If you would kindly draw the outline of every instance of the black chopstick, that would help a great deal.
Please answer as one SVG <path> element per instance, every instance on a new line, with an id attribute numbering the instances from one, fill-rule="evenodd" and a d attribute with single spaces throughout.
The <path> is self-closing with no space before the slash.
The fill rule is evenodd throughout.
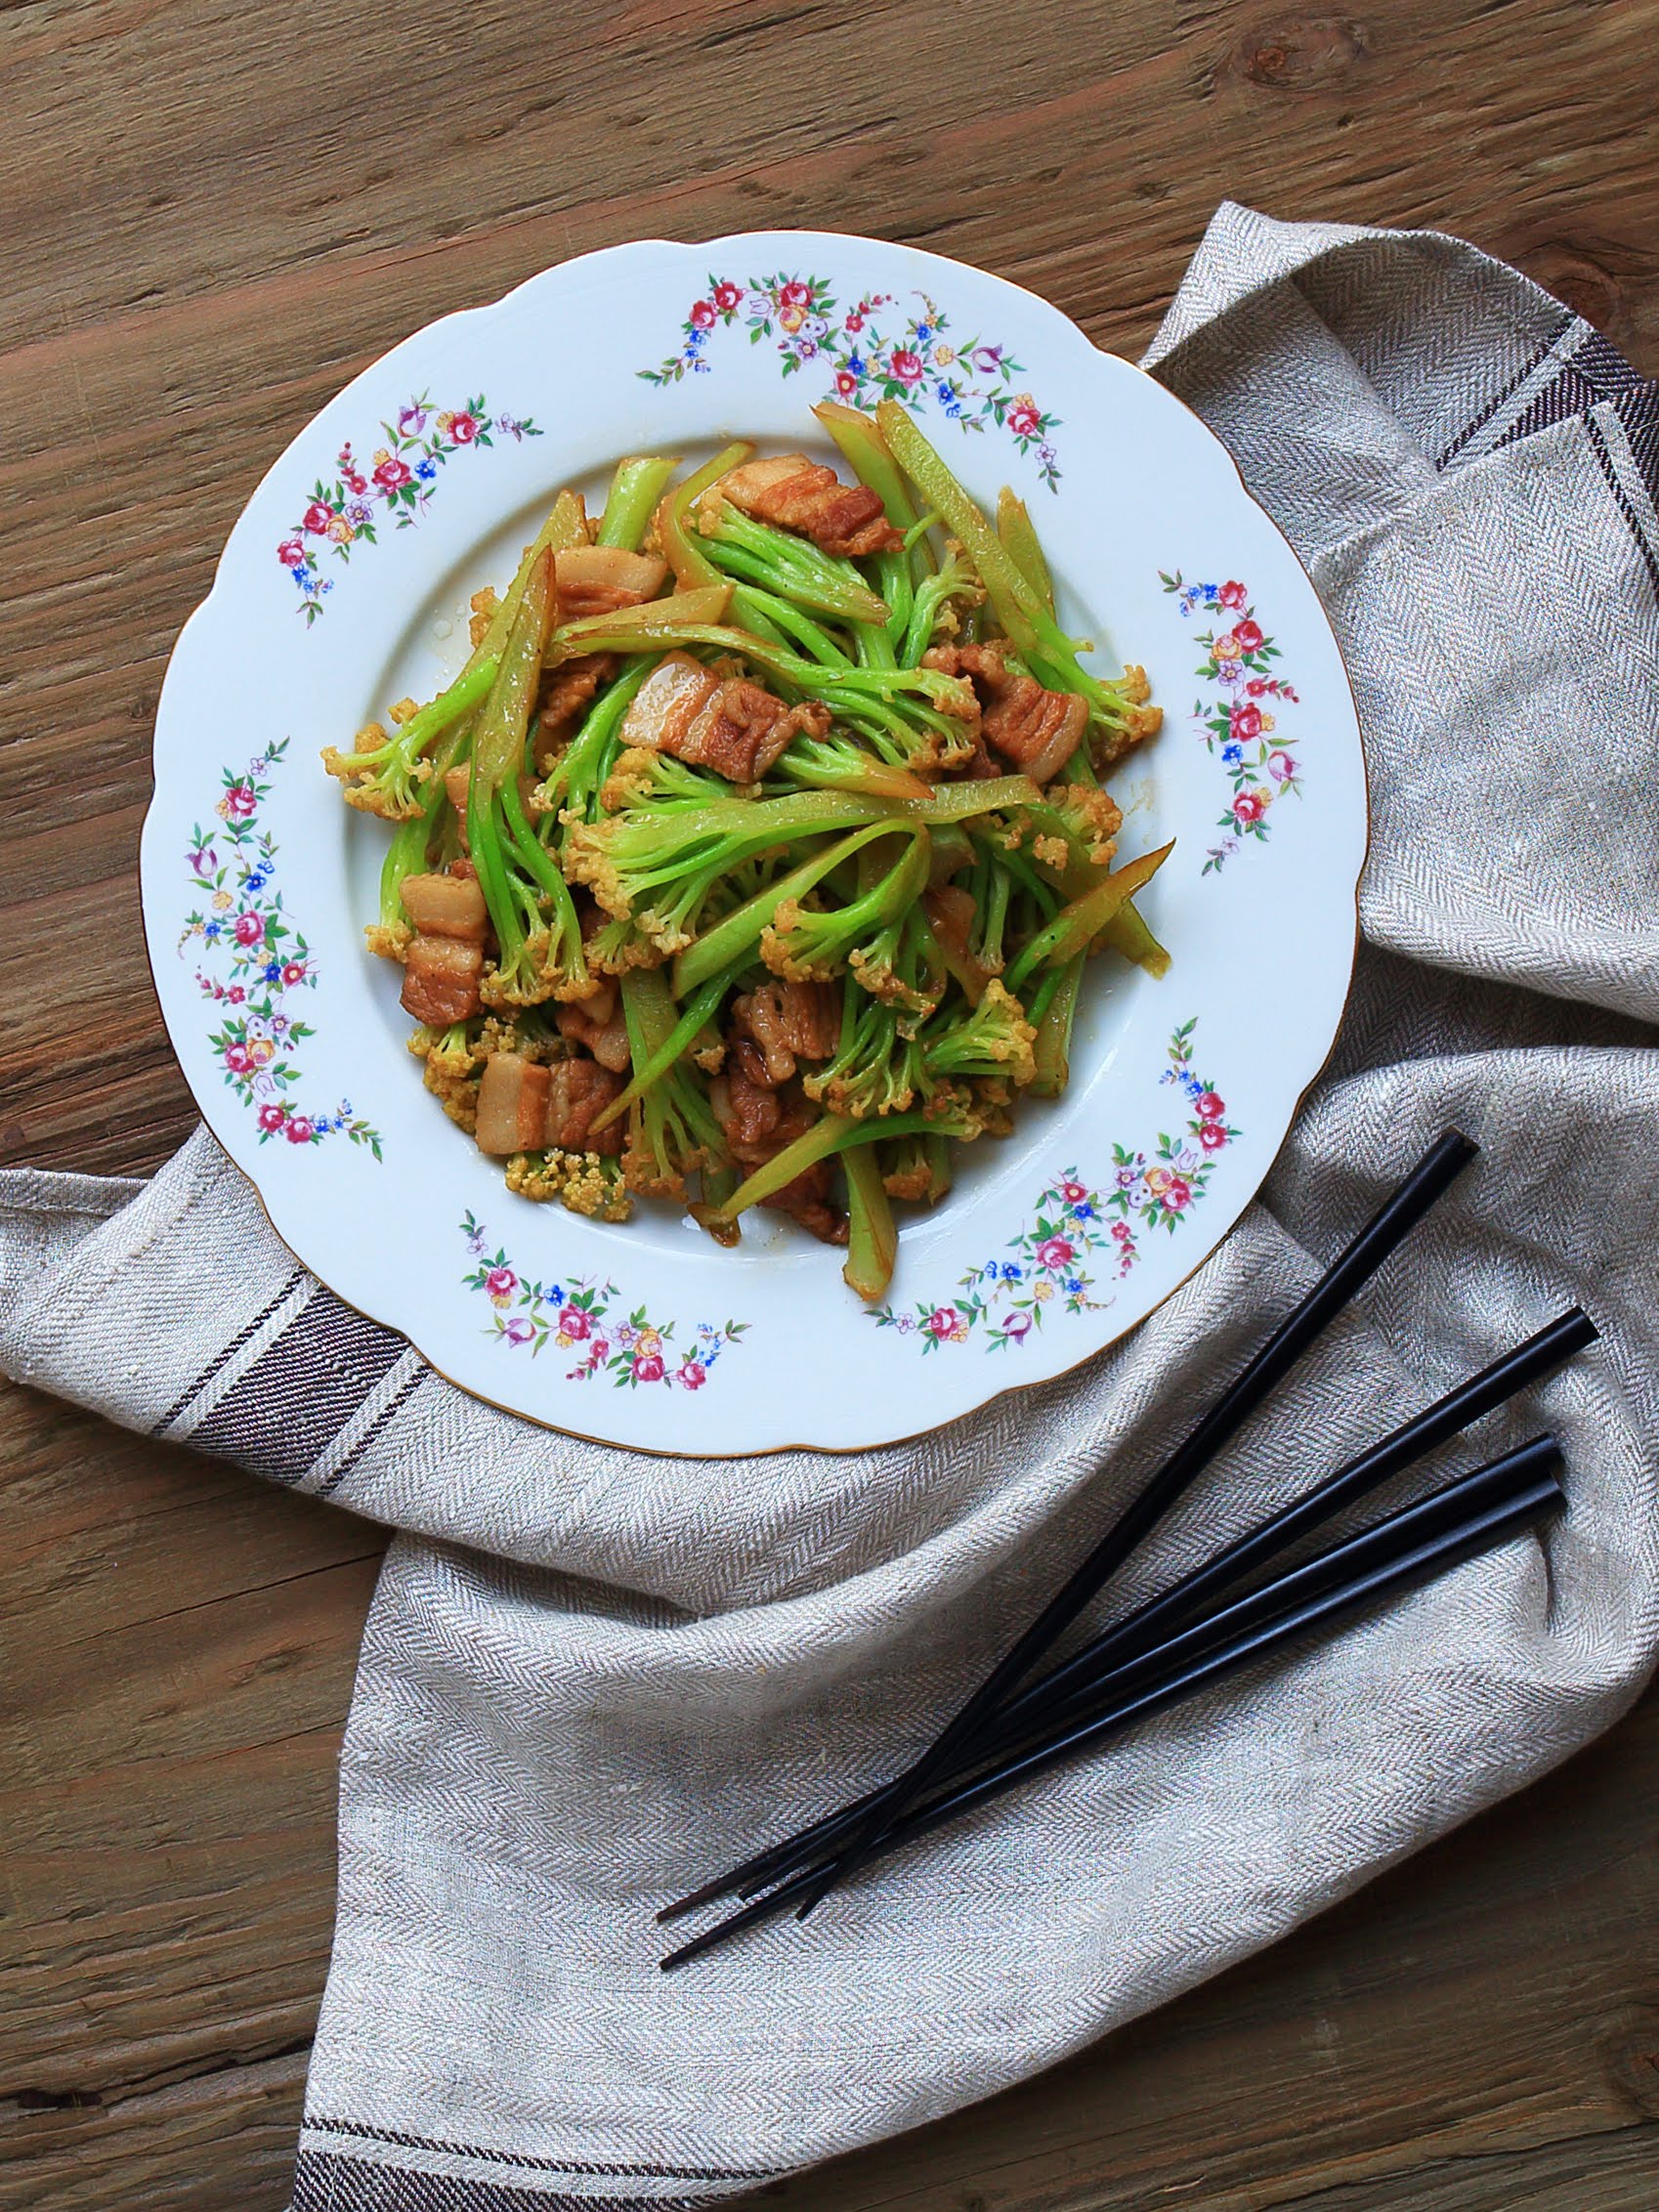
<path id="1" fill-rule="evenodd" d="M 1066 1671 L 1070 1679 L 1043 1696 L 1057 1681 L 1058 1670 L 1016 1708 L 1005 1708 L 991 1730 L 966 1751 L 948 1778 L 957 1785 L 977 1767 L 1006 1759 L 1013 1751 L 1151 1680 L 1163 1679 L 1217 1643 L 1227 1642 L 1382 1561 L 1394 1552 L 1411 1547 L 1496 1505 L 1559 1465 L 1559 1452 L 1553 1438 L 1543 1436 L 1447 1483 L 1347 1540 L 1284 1572 L 1163 1640 L 1086 1671 Z M 745 1898 L 773 1886 L 773 1882 L 745 1884 L 740 1893 Z M 824 1857 L 822 1851 L 800 1853 L 791 1866 Z"/>
<path id="2" fill-rule="evenodd" d="M 1306 1348 L 1405 1238 L 1479 1149 L 1456 1129 L 1446 1131 L 1272 1336 L 1100 1541 L 921 1757 L 895 1778 L 892 1795 L 854 1829 L 841 1852 L 804 1893 L 798 1916 L 804 1919 L 866 1846 L 947 1766 L 954 1754 L 1086 1605 Z"/>
<path id="3" fill-rule="evenodd" d="M 1440 1497 L 1405 1510 L 1354 1542 L 1371 1546 L 1371 1565 L 1330 1588 L 1314 1588 L 1297 1602 L 1122 1696 L 1102 1712 L 1061 1723 L 1060 1731 L 1011 1754 L 995 1766 L 901 1816 L 871 1841 L 867 1857 L 875 1859 L 961 1816 L 1141 1720 L 1368 1604 L 1436 1578 L 1558 1510 L 1565 1499 L 1555 1472 L 1560 1454 L 1545 1437 L 1506 1458 L 1537 1469 L 1483 1510 L 1425 1535 L 1422 1518 L 1415 1525 L 1417 1540 L 1401 1551 L 1399 1524 L 1443 1502 Z M 823 1868 L 811 1865 L 661 1959 L 662 1971 L 671 1971 L 786 1908 L 815 1885 Z M 1395 1532 L 1393 1545 L 1381 1541 L 1391 1526 Z"/>
<path id="4" fill-rule="evenodd" d="M 986 1723 L 1002 1737 L 1001 1720 L 1054 1695 L 1067 1683 L 1146 1649 L 1210 1599 L 1375 1489 L 1427 1452 L 1494 1409 L 1596 1339 L 1595 1327 L 1576 1306 L 1510 1349 L 1308 1492 L 1087 1643 L 1053 1671 L 1019 1689 Z M 746 1859 L 663 1909 L 658 1920 L 668 1922 L 733 1892 L 747 1896 L 809 1858 L 821 1858 L 830 1845 L 892 1797 L 890 1782 Z"/>

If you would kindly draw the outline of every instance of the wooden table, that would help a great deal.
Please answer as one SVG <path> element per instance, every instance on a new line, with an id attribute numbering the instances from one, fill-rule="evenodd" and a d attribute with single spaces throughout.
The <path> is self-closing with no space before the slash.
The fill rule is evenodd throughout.
<path id="1" fill-rule="evenodd" d="M 1350 20 L 1202 0 L 929 5 L 919 0 L 584 0 L 561 10 L 412 0 L 275 10 L 218 0 L 18 0 L 0 18 L 0 472 L 10 582 L 0 625 L 6 764 L 0 1158 L 135 1172 L 154 1168 L 193 1121 L 156 1014 L 141 948 L 134 872 L 155 699 L 168 650 L 258 474 L 343 379 L 410 329 L 573 253 L 631 237 L 794 224 L 874 231 L 973 260 L 1051 295 L 1107 347 L 1138 353 L 1223 192 L 1282 215 L 1443 226 L 1523 265 L 1659 371 L 1659 0 L 1407 0 Z M 37 2212 L 280 2212 L 331 1920 L 335 1752 L 381 1539 L 373 1527 L 17 1390 L 3 1404 L 8 1541 L 0 1557 L 0 2205 Z M 1522 1802 L 1490 1815 L 1262 1958 L 993 2104 L 769 2192 L 799 2212 L 1176 2206 L 1207 2212 L 1316 2202 L 1333 2212 L 1638 2212 L 1659 2198 L 1659 1710 L 1655 1701 Z"/>

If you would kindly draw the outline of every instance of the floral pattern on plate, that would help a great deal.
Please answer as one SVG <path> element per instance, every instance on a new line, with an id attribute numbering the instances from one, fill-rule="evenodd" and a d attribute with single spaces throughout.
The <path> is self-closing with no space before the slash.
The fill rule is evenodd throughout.
<path id="1" fill-rule="evenodd" d="M 652 1323 L 643 1305 L 619 1319 L 611 1310 L 619 1294 L 615 1283 L 590 1277 L 544 1283 L 520 1273 L 500 1246 L 490 1257 L 489 1232 L 468 1211 L 459 1225 L 477 1264 L 463 1279 L 465 1286 L 487 1298 L 492 1310 L 489 1334 L 516 1347 L 528 1346 L 532 1357 L 551 1342 L 560 1352 L 574 1352 L 576 1362 L 567 1370 L 567 1380 L 585 1381 L 607 1372 L 616 1387 L 632 1389 L 657 1384 L 695 1392 L 703 1386 L 721 1355 L 741 1340 L 747 1323 L 698 1323 L 687 1345 L 676 1345 L 674 1322 Z"/>
<path id="2" fill-rule="evenodd" d="M 897 400 L 920 414 L 931 408 L 968 432 L 1000 431 L 1022 455 L 1035 455 L 1041 479 L 1054 490 L 1061 473 L 1051 436 L 1059 418 L 1042 409 L 1031 392 L 1017 387 L 1025 372 L 1007 346 L 976 336 L 957 342 L 948 316 L 925 292 L 912 293 L 920 309 L 909 314 L 893 293 L 866 292 L 845 305 L 822 277 L 781 273 L 745 282 L 709 275 L 706 292 L 692 304 L 683 325 L 682 347 L 657 366 L 635 372 L 659 387 L 710 369 L 709 340 L 727 328 L 744 327 L 751 345 L 773 343 L 785 377 L 808 368 L 824 379 L 825 397 L 870 409 L 881 399 Z"/>
<path id="3" fill-rule="evenodd" d="M 177 943 L 181 958 L 194 946 L 196 987 L 220 1010 L 220 1026 L 209 1038 L 222 1077 L 255 1117 L 260 1144 L 278 1136 L 295 1145 L 313 1145 L 339 1132 L 382 1158 L 380 1135 L 344 1099 L 333 1113 L 306 1113 L 287 1094 L 301 1078 L 297 1053 L 316 1031 L 291 1009 L 318 984 L 318 962 L 304 935 L 294 924 L 275 884 L 276 845 L 259 816 L 271 788 L 270 776 L 285 756 L 288 741 L 284 737 L 251 759 L 240 774 L 224 768 L 215 830 L 193 826 L 186 856 L 196 898 Z"/>
<path id="4" fill-rule="evenodd" d="M 1281 651 L 1257 623 L 1244 582 L 1185 584 L 1178 570 L 1173 575 L 1159 572 L 1166 592 L 1176 594 L 1183 618 L 1200 609 L 1221 618 L 1216 628 L 1199 633 L 1197 642 L 1209 650 L 1196 671 L 1215 696 L 1196 702 L 1191 714 L 1212 757 L 1218 752 L 1233 788 L 1229 808 L 1216 824 L 1226 834 L 1208 851 L 1202 873 L 1217 872 L 1249 837 L 1264 843 L 1269 835 L 1268 809 L 1286 792 L 1301 793 L 1299 765 L 1278 729 L 1269 702 L 1299 702 L 1292 684 L 1270 672 Z"/>
<path id="5" fill-rule="evenodd" d="M 319 572 L 322 554 L 349 563 L 354 547 L 376 544 L 380 527 L 410 528 L 426 513 L 441 469 L 457 453 L 491 447 L 497 433 L 519 441 L 543 434 L 533 421 L 497 409 L 492 415 L 483 394 L 468 399 L 463 407 L 437 409 L 425 392 L 380 425 L 384 441 L 362 460 L 349 440 L 339 449 L 333 478 L 319 477 L 299 520 L 277 546 L 277 559 L 295 582 L 308 627 L 323 611 L 322 600 L 333 589 L 333 579 Z"/>
<path id="6" fill-rule="evenodd" d="M 938 1303 L 918 1299 L 913 1308 L 875 1307 L 869 1318 L 918 1340 L 924 1353 L 978 1338 L 987 1351 L 1020 1345 L 1057 1312 L 1072 1314 L 1103 1310 L 1115 1301 L 1109 1285 L 1128 1275 L 1141 1256 L 1138 1237 L 1163 1230 L 1172 1234 L 1206 1194 L 1216 1158 L 1241 1132 L 1226 1121 L 1225 1101 L 1192 1067 L 1194 1019 L 1173 1031 L 1162 1082 L 1178 1087 L 1191 1110 L 1184 1132 L 1159 1134 L 1150 1154 L 1114 1142 L 1111 1172 L 1097 1188 L 1071 1168 L 1040 1194 L 1026 1227 L 1008 1243 L 1009 1257 L 994 1256 L 962 1275 L 951 1299 Z"/>

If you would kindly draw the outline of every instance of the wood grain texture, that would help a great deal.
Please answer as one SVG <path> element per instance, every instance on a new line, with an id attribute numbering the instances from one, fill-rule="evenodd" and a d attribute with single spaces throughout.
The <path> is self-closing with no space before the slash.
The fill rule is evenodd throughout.
<path id="1" fill-rule="evenodd" d="M 1412 0 L 1337 16 L 1216 0 L 581 0 L 561 10 L 316 0 L 301 15 L 212 0 L 13 0 L 0 26 L 0 493 L 9 525 L 0 628 L 0 1160 L 148 1172 L 193 1121 L 149 989 L 133 879 L 154 705 L 168 649 L 263 468 L 343 380 L 410 329 L 573 253 L 629 238 L 793 224 L 872 231 L 967 258 L 1047 293 L 1104 345 L 1138 352 L 1223 193 L 1284 216 L 1442 226 L 1521 264 L 1659 372 L 1659 0 Z M 280 2212 L 331 1916 L 334 1757 L 381 1536 L 369 1527 L 18 1390 L 0 1402 L 9 1542 L 0 1560 L 0 2206 L 30 2212 Z M 1269 1954 L 983 2107 L 766 2193 L 799 2212 L 1237 2211 L 1311 2202 L 1337 2212 L 1652 2212 L 1659 2187 L 1659 1712 L 1651 1700 L 1599 1747 Z"/>

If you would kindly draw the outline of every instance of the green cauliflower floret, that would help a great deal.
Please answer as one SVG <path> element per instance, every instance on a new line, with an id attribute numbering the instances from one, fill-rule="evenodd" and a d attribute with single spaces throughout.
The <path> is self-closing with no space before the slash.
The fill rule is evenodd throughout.
<path id="1" fill-rule="evenodd" d="M 432 744 L 450 725 L 484 702 L 493 683 L 498 663 L 491 657 L 469 666 L 447 690 L 397 726 L 389 737 L 378 723 L 360 733 L 355 748 L 349 755 L 330 745 L 321 754 L 326 771 L 343 781 L 346 804 L 395 822 L 412 821 L 427 811 L 427 787 L 433 771 L 426 755 Z"/>
<path id="2" fill-rule="evenodd" d="M 832 791 L 812 791 L 789 797 L 759 800 L 729 795 L 706 803 L 662 801 L 571 827 L 564 857 L 567 874 L 589 888 L 602 908 L 617 919 L 631 918 L 638 930 L 664 952 L 675 952 L 692 942 L 709 896 L 740 863 L 806 836 L 869 822 L 873 802 Z"/>
<path id="3" fill-rule="evenodd" d="M 1023 1005 L 995 977 L 987 984 L 979 1004 L 937 1016 L 919 1036 L 923 1064 L 932 1080 L 1000 1078 L 1019 1087 L 1030 1083 L 1034 1073 L 1033 1050 L 1037 1030 L 1026 1020 Z"/>
<path id="4" fill-rule="evenodd" d="M 552 1149 L 510 1156 L 504 1175 L 509 1189 L 531 1200 L 557 1201 L 583 1216 L 623 1223 L 631 1217 L 632 1204 L 617 1163 L 591 1152 L 578 1153 Z"/>
<path id="5" fill-rule="evenodd" d="M 850 986 L 839 1049 L 830 1062 L 802 1078 L 806 1094 L 832 1113 L 858 1120 L 909 1111 L 920 1090 L 925 1094 L 933 1087 L 918 1045 L 901 1034 L 895 1009 Z"/>
<path id="6" fill-rule="evenodd" d="M 924 825 L 908 829 L 908 842 L 901 856 L 867 889 L 843 906 L 809 910 L 792 898 L 783 900 L 760 939 L 761 958 L 772 971 L 791 981 L 826 980 L 841 970 L 858 955 L 869 957 L 872 940 L 901 919 L 926 886 L 932 842 Z"/>

